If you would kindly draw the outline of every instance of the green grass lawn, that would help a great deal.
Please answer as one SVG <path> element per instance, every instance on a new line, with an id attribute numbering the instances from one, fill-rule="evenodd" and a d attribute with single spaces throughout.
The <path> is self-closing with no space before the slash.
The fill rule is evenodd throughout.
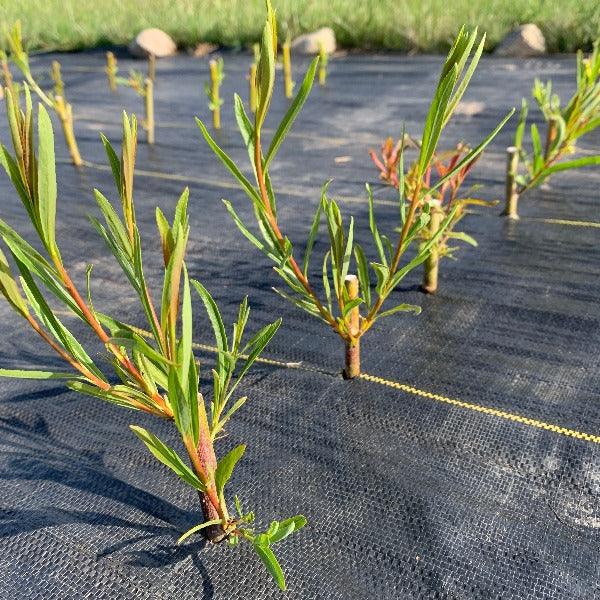
<path id="1" fill-rule="evenodd" d="M 600 35 L 600 3 L 596 0 L 274 0 L 282 31 L 289 30 L 292 35 L 328 24 L 335 29 L 340 43 L 346 47 L 431 51 L 444 49 L 461 24 L 476 25 L 488 32 L 488 47 L 492 48 L 514 24 L 532 21 L 538 24 L 545 34 L 550 51 L 572 51 L 580 47 L 589 47 L 592 41 Z M 24 34 L 30 49 L 58 49 L 65 50 L 126 43 L 136 32 L 145 27 L 156 26 L 166 30 L 182 46 L 190 46 L 201 40 L 231 46 L 242 45 L 257 40 L 264 21 L 264 2 L 260 0 L 0 0 L 0 23 L 10 24 L 17 19 L 22 20 Z"/>

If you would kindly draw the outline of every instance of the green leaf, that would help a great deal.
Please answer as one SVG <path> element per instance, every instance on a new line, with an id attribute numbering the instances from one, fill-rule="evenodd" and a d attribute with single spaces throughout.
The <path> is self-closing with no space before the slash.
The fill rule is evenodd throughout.
<path id="1" fill-rule="evenodd" d="M 451 100 L 447 109 L 443 125 L 444 128 L 463 96 L 481 57 L 485 45 L 486 37 L 485 33 L 482 37 L 469 66 L 465 74 Z M 459 68 L 461 72 L 468 57 L 477 36 L 477 27 L 472 33 L 468 47 L 464 54 L 464 61 Z"/>
<path id="2" fill-rule="evenodd" d="M 363 249 L 359 244 L 355 244 L 354 249 L 354 254 L 356 262 L 359 281 L 361 292 L 367 307 L 370 307 L 371 303 L 370 276 L 369 275 L 368 264 Z"/>
<path id="3" fill-rule="evenodd" d="M 24 370 L 0 369 L 0 377 L 43 380 L 56 379 L 73 379 L 74 375 L 73 373 L 61 372 L 54 372 L 35 370 Z"/>
<path id="4" fill-rule="evenodd" d="M 276 154 L 281 144 L 285 138 L 306 101 L 312 88 L 319 60 L 318 56 L 311 63 L 297 94 L 279 125 L 274 135 L 266 155 L 264 167 L 266 170 Z"/>
<path id="5" fill-rule="evenodd" d="M 180 365 L 180 378 L 182 382 L 188 381 L 188 377 L 190 361 L 194 360 L 192 349 L 192 336 L 193 326 L 191 297 L 189 284 L 189 280 L 186 268 L 184 264 L 183 273 L 183 288 L 181 318 L 181 336 L 179 357 Z"/>
<path id="6" fill-rule="evenodd" d="M 104 376 L 94 363 L 80 343 L 56 316 L 46 301 L 26 266 L 15 256 L 15 261 L 20 272 L 23 289 L 32 308 L 46 327 L 50 330 L 52 334 L 63 348 L 79 362 L 84 365 L 101 380 L 105 381 Z"/>
<path id="7" fill-rule="evenodd" d="M 439 85 L 436 91 L 427 116 L 422 137 L 422 143 L 418 163 L 417 179 L 420 180 L 429 164 L 438 144 L 445 117 L 448 104 L 458 76 L 456 63 L 447 73 Z"/>
<path id="8" fill-rule="evenodd" d="M 107 226 L 114 239 L 126 256 L 131 257 L 133 253 L 130 240 L 124 225 L 109 201 L 99 190 L 94 189 L 94 195 L 98 206 L 105 220 Z"/>
<path id="9" fill-rule="evenodd" d="M 109 141 L 104 134 L 100 133 L 100 136 L 106 152 L 109 162 L 117 190 L 121 190 L 121 185 L 122 178 L 120 161 L 113 147 Z"/>
<path id="10" fill-rule="evenodd" d="M 369 225 L 371 233 L 377 249 L 380 260 L 384 266 L 387 266 L 387 260 L 379 232 L 377 226 L 374 211 L 374 206 L 373 193 L 370 185 L 366 184 L 367 194 L 368 192 L 369 214 Z"/>
<path id="11" fill-rule="evenodd" d="M 219 461 L 215 473 L 215 484 L 218 494 L 221 495 L 227 482 L 228 482 L 238 461 L 242 458 L 246 448 L 246 444 L 241 444 L 234 448 Z"/>
<path id="12" fill-rule="evenodd" d="M 481 154 L 515 112 L 514 107 L 488 136 L 476 147 L 472 150 L 452 169 L 437 181 L 435 185 L 427 190 L 427 194 L 431 194 L 436 190 L 441 187 L 444 183 L 450 179 L 465 166 L 472 162 L 479 154 Z"/>
<path id="13" fill-rule="evenodd" d="M 568 161 L 561 162 L 544 169 L 543 175 L 547 176 L 553 173 L 561 171 L 600 164 L 600 154 L 595 156 L 588 156 Z"/>
<path id="14" fill-rule="evenodd" d="M 328 271 L 328 261 L 331 251 L 329 250 L 325 255 L 323 260 L 322 273 L 322 277 L 324 289 L 326 296 L 327 303 L 329 312 L 332 313 L 332 300 L 329 280 Z"/>
<path id="15" fill-rule="evenodd" d="M 196 122 L 209 146 L 224 165 L 239 182 L 250 198 L 255 203 L 261 203 L 261 198 L 249 180 L 243 175 L 234 162 L 218 145 L 213 139 L 204 124 L 196 117 Z"/>
<path id="16" fill-rule="evenodd" d="M 130 425 L 130 429 L 142 440 L 152 454 L 162 463 L 168 467 L 183 480 L 190 485 L 200 491 L 205 492 L 206 488 L 195 473 L 184 463 L 177 453 L 166 445 L 155 436 L 142 427 Z"/>
<path id="17" fill-rule="evenodd" d="M 272 19 L 268 18 L 263 31 L 259 61 L 257 67 L 256 83 L 257 99 L 257 109 L 255 115 L 255 129 L 260 130 L 263 124 L 270 105 L 273 92 L 275 77 L 275 54 L 274 40 L 276 40 L 276 32 L 272 29 L 275 25 Z"/>
<path id="18" fill-rule="evenodd" d="M 531 124 L 531 135 L 533 147 L 534 155 L 534 171 L 537 172 L 540 170 L 544 162 L 543 151 L 539 131 L 536 124 Z"/>
<path id="19" fill-rule="evenodd" d="M 282 591 L 286 590 L 285 578 L 282 570 L 272 550 L 267 546 L 255 542 L 253 546 L 258 555 L 277 584 Z"/>
<path id="20" fill-rule="evenodd" d="M 310 259 L 319 228 L 321 219 L 321 215 L 323 207 L 323 199 L 326 193 L 329 182 L 324 187 L 322 193 L 322 198 L 317 207 L 312 223 L 304 254 L 303 263 L 303 274 L 307 277 Z"/>
<path id="21" fill-rule="evenodd" d="M 44 233 L 44 242 L 49 253 L 54 256 L 58 253 L 55 238 L 55 229 L 57 189 L 55 166 L 54 143 L 54 138 L 51 121 L 44 106 L 40 103 L 38 117 L 38 186 L 39 216 L 42 229 Z"/>
<path id="22" fill-rule="evenodd" d="M 344 306 L 342 313 L 342 317 L 344 318 L 349 314 L 352 309 L 358 306 L 364 302 L 365 301 L 361 298 L 355 298 L 345 303 Z"/>
<path id="23" fill-rule="evenodd" d="M 281 325 L 282 319 L 280 318 L 274 322 L 260 329 L 248 343 L 244 349 L 244 353 L 248 351 L 248 355 L 238 375 L 235 383 L 232 387 L 227 396 L 228 401 L 237 386 L 241 381 L 252 365 L 261 354 Z"/>
<path id="24" fill-rule="evenodd" d="M 169 401 L 173 410 L 175 423 L 179 431 L 183 437 L 190 437 L 195 443 L 194 434 L 194 425 L 192 421 L 191 406 L 187 386 L 184 388 L 179 378 L 176 368 L 172 367 L 169 372 L 168 379 L 168 395 Z"/>
<path id="25" fill-rule="evenodd" d="M 281 541 L 287 537 L 292 533 L 301 529 L 307 524 L 307 519 L 302 515 L 297 515 L 278 523 L 278 529 L 274 534 L 269 536 L 271 545 L 280 541 Z"/>
<path id="26" fill-rule="evenodd" d="M 219 351 L 218 359 L 218 370 L 220 374 L 225 365 L 223 357 L 223 353 L 228 352 L 229 348 L 225 326 L 219 309 L 216 303 L 206 288 L 201 283 L 196 280 L 192 280 L 191 282 L 197 291 L 204 304 L 206 310 L 213 329 L 216 343 Z"/>
<path id="27" fill-rule="evenodd" d="M 422 310 L 420 306 L 408 304 L 401 304 L 393 308 L 385 311 L 381 313 L 377 316 L 378 319 L 394 314 L 398 312 L 412 312 L 416 314 L 420 314 Z"/>
<path id="28" fill-rule="evenodd" d="M 179 545 L 188 538 L 195 533 L 205 528 L 216 525 L 220 525 L 223 521 L 220 519 L 214 519 L 195 526 L 187 531 L 177 540 L 176 544 Z"/>
<path id="29" fill-rule="evenodd" d="M 527 100 L 523 97 L 519 119 L 515 133 L 514 146 L 520 150 L 522 149 L 522 143 L 526 124 L 528 112 L 528 105 Z"/>
<path id="30" fill-rule="evenodd" d="M 0 250 L 0 291 L 4 296 L 8 303 L 20 314 L 25 317 L 29 314 L 28 308 L 24 298 L 23 298 L 7 260 L 1 249 Z"/>
<path id="31" fill-rule="evenodd" d="M 479 246 L 477 242 L 473 237 L 469 235 L 464 232 L 450 232 L 447 236 L 448 238 L 461 240 L 475 247 Z"/>

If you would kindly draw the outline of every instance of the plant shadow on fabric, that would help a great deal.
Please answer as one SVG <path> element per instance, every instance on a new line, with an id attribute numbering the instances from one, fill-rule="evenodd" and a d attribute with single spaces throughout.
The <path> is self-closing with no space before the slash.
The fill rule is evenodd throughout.
<path id="1" fill-rule="evenodd" d="M 10 417 L 0 418 L 0 438 L 10 441 L 10 452 L 0 454 L 0 481 L 4 487 L 8 481 L 50 482 L 86 494 L 92 494 L 132 508 L 149 516 L 148 522 L 131 520 L 112 514 L 90 510 L 64 509 L 47 505 L 37 508 L 11 508 L 0 511 L 0 537 L 8 537 L 56 526 L 80 524 L 121 528 L 124 532 L 122 541 L 97 550 L 99 560 L 125 551 L 126 563 L 136 567 L 161 567 L 181 562 L 190 558 L 201 577 L 204 598 L 213 598 L 213 587 L 209 575 L 198 554 L 205 544 L 204 540 L 185 546 L 175 545 L 181 530 L 189 528 L 197 519 L 196 511 L 187 511 L 158 496 L 135 486 L 117 477 L 105 468 L 105 450 L 83 450 L 53 436 L 46 420 L 38 414 L 29 418 Z M 58 396 L 64 391 L 60 388 L 51 388 L 42 394 L 46 400 Z M 153 550 L 126 550 L 131 546 L 143 542 Z M 165 543 L 165 538 L 170 538 L 173 543 Z"/>

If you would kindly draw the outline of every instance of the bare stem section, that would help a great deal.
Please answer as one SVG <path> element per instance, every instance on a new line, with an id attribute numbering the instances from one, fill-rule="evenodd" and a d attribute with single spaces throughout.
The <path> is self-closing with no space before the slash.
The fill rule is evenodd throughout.
<path id="1" fill-rule="evenodd" d="M 117 64 L 117 60 L 113 52 L 106 52 L 106 58 L 107 64 L 105 70 L 107 77 L 109 87 L 110 91 L 114 93 L 117 89 L 117 85 L 116 78 L 118 70 Z"/>
<path id="2" fill-rule="evenodd" d="M 350 335 L 350 339 L 346 340 L 344 378 L 348 379 L 352 379 L 360 375 L 361 370 L 360 357 L 360 338 L 358 334 L 360 330 L 360 312 L 357 305 L 349 310 L 346 318 L 347 322 L 347 328 Z M 352 303 L 358 299 L 359 295 L 359 281 L 356 275 L 350 274 L 345 277 L 344 284 L 348 302 Z"/>
<path id="3" fill-rule="evenodd" d="M 292 77 L 291 54 L 290 43 L 287 39 L 282 48 L 283 63 L 284 77 L 284 89 L 286 98 L 290 99 L 293 97 L 294 83 Z"/>
<path id="4" fill-rule="evenodd" d="M 507 155 L 506 193 L 506 200 L 504 212 L 502 214 L 507 217 L 515 220 L 519 219 L 518 213 L 517 211 L 519 196 L 516 180 L 519 162 L 519 153 L 518 148 L 514 146 L 509 146 L 506 151 Z"/>
<path id="5" fill-rule="evenodd" d="M 437 292 L 438 286 L 438 277 L 440 256 L 438 246 L 434 245 L 429 255 L 424 264 L 424 275 L 421 290 L 429 294 L 433 294 Z M 438 237 L 438 233 L 442 224 L 443 214 L 440 201 L 433 201 L 430 212 L 429 231 L 429 239 Z"/>
<path id="6" fill-rule="evenodd" d="M 76 166 L 80 167 L 83 163 L 75 136 L 73 125 L 73 117 L 71 104 L 65 102 L 63 97 L 59 96 L 54 97 L 56 114 L 58 114 L 66 144 L 73 163 Z"/>
<path id="7" fill-rule="evenodd" d="M 147 144 L 153 145 L 155 141 L 155 130 L 154 107 L 154 84 L 152 78 L 148 77 L 145 81 L 144 94 L 145 116 L 144 124 L 147 135 Z"/>

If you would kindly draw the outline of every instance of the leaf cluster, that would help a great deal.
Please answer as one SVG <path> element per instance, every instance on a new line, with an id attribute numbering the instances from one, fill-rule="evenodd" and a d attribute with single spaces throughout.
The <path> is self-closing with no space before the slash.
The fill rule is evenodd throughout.
<path id="1" fill-rule="evenodd" d="M 544 118 L 546 125 L 546 137 L 544 142 L 537 125 L 533 122 L 530 127 L 531 151 L 527 151 L 524 146 L 524 135 L 527 125 L 529 106 L 527 100 L 523 98 L 519 121 L 515 132 L 514 145 L 519 151 L 520 161 L 525 165 L 525 173 L 520 174 L 515 178 L 520 187 L 519 194 L 544 183 L 549 177 L 558 172 L 571 169 L 600 164 L 600 155 L 587 156 L 566 160 L 565 158 L 576 153 L 578 139 L 600 127 L 600 39 L 593 45 L 593 52 L 586 58 L 580 50 L 577 55 L 576 74 L 576 91 L 566 104 L 562 105 L 560 97 L 552 91 L 552 81 L 543 82 L 536 78 L 532 91 L 532 95 Z"/>

